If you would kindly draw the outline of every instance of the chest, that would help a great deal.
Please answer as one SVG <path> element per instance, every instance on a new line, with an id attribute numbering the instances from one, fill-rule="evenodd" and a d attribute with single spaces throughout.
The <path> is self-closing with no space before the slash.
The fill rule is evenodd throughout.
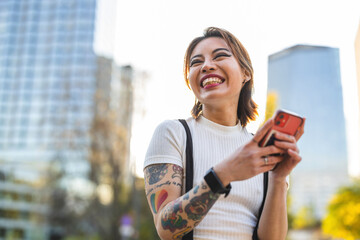
<path id="1" fill-rule="evenodd" d="M 197 131 L 193 136 L 193 161 L 194 167 L 194 185 L 200 184 L 207 170 L 213 166 L 224 160 L 249 141 L 252 137 L 242 133 L 230 135 L 220 134 L 210 131 Z M 261 203 L 263 191 L 263 174 L 259 175 L 243 181 L 233 182 L 231 194 L 227 198 L 228 201 L 247 206 L 251 212 L 256 213 Z"/>

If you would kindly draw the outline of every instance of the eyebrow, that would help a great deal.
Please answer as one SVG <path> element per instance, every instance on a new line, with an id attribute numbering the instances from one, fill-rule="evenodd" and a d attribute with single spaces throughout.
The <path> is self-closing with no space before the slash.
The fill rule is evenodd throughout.
<path id="1" fill-rule="evenodd" d="M 212 53 L 213 53 L 224 50 L 230 53 L 230 51 L 226 48 L 217 48 L 219 49 L 215 49 Z"/>
<path id="2" fill-rule="evenodd" d="M 224 51 L 222 50 L 229 52 L 230 54 L 230 51 L 226 48 L 218 48 L 214 50 L 213 49 L 212 54 L 213 54 L 219 51 Z M 197 57 L 201 57 L 203 55 L 199 54 L 194 56 L 190 59 L 190 63 L 192 60 L 193 59 Z"/>

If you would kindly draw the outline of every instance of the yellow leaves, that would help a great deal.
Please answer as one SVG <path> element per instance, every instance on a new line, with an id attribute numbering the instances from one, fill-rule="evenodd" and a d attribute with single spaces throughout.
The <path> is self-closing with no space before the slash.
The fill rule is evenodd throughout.
<path id="1" fill-rule="evenodd" d="M 266 107 L 265 120 L 264 122 L 271 118 L 275 112 L 278 106 L 278 93 L 276 92 L 269 92 L 267 96 Z"/>
<path id="2" fill-rule="evenodd" d="M 294 229 L 298 229 L 311 228 L 316 226 L 318 221 L 317 220 L 314 214 L 314 212 L 313 207 L 309 206 L 305 206 L 301 208 L 296 215 L 293 221 L 293 227 Z"/>
<path id="3" fill-rule="evenodd" d="M 328 208 L 328 213 L 324 220 L 322 226 L 323 232 L 337 238 L 342 238 L 348 240 L 355 240 L 360 238 L 360 183 L 355 183 L 354 185 L 346 187 L 341 188 L 338 192 L 333 198 L 330 202 Z"/>

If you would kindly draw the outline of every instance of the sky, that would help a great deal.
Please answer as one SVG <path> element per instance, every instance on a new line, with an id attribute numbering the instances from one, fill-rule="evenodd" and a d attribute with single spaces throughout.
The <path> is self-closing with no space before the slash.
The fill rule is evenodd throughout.
<path id="1" fill-rule="evenodd" d="M 349 146 L 348 150 L 351 174 L 360 174 L 360 158 L 357 149 L 360 144 L 358 124 L 359 120 L 356 79 L 354 43 L 360 20 L 360 0 L 212 0 L 133 0 L 129 1 L 105 0 L 98 0 L 98 7 L 94 49 L 97 54 L 113 58 L 118 65 L 130 64 L 138 71 L 146 71 L 148 76 L 143 98 L 146 112 L 143 119 L 135 120 L 132 132 L 131 153 L 138 176 L 142 176 L 142 166 L 147 148 L 154 130 L 158 124 L 167 119 L 189 118 L 194 101 L 194 97 L 191 91 L 186 87 L 183 76 L 183 59 L 185 51 L 190 41 L 201 34 L 206 27 L 213 26 L 220 27 L 230 31 L 241 41 L 250 54 L 254 70 L 254 98 L 259 106 L 259 119 L 248 126 L 249 131 L 254 133 L 264 118 L 267 84 L 267 63 L 269 55 L 297 44 L 308 44 L 340 48 L 340 62 L 344 101 L 344 108 Z"/>

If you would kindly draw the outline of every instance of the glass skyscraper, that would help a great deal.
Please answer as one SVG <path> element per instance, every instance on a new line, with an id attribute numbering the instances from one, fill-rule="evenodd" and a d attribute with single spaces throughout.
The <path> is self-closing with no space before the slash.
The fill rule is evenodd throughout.
<path id="1" fill-rule="evenodd" d="M 355 40 L 355 58 L 357 78 L 357 89 L 358 107 L 358 112 L 360 115 L 360 21 L 359 24 Z M 356 159 L 356 163 L 352 165 L 355 168 L 352 173 L 355 177 L 360 177 L 360 148 L 357 148 L 357 156 L 359 156 L 359 159 Z M 358 134 L 358 138 L 360 141 L 360 116 L 359 118 L 358 127 L 358 131 L 357 136 Z"/>
<path id="2" fill-rule="evenodd" d="M 0 72 L 1 117 L 0 146 L 1 151 L 9 151 L 20 148 L 28 151 L 56 148 L 58 143 L 55 136 L 71 129 L 90 119 L 89 115 L 95 86 L 96 56 L 93 51 L 93 40 L 95 13 L 95 0 L 84 0 L 80 1 L 70 0 L 51 1 L 27 0 L 7 0 L 0 2 Z M 57 128 L 61 124 L 63 128 Z"/>
<path id="3" fill-rule="evenodd" d="M 48 163 L 53 159 L 58 158 L 66 159 L 66 172 L 72 176 L 84 174 L 87 170 L 85 158 L 90 140 L 88 134 L 94 112 L 94 94 L 96 86 L 97 66 L 98 59 L 93 49 L 96 0 L 1 0 L 0 5 L 0 192 L 0 239 L 12 237 L 16 239 L 44 239 L 49 234 L 45 219 L 47 208 L 43 203 L 41 192 L 45 183 L 42 175 L 47 172 Z"/>
<path id="4" fill-rule="evenodd" d="M 317 217 L 323 217 L 328 202 L 339 186 L 348 182 L 346 133 L 340 72 L 339 50 L 335 48 L 305 45 L 296 45 L 269 56 L 268 69 L 268 93 L 277 96 L 277 106 L 297 113 L 306 117 L 305 132 L 299 142 L 299 146 L 302 158 L 301 162 L 292 173 L 290 182 L 293 207 L 295 212 L 304 206 L 313 208 Z"/>

